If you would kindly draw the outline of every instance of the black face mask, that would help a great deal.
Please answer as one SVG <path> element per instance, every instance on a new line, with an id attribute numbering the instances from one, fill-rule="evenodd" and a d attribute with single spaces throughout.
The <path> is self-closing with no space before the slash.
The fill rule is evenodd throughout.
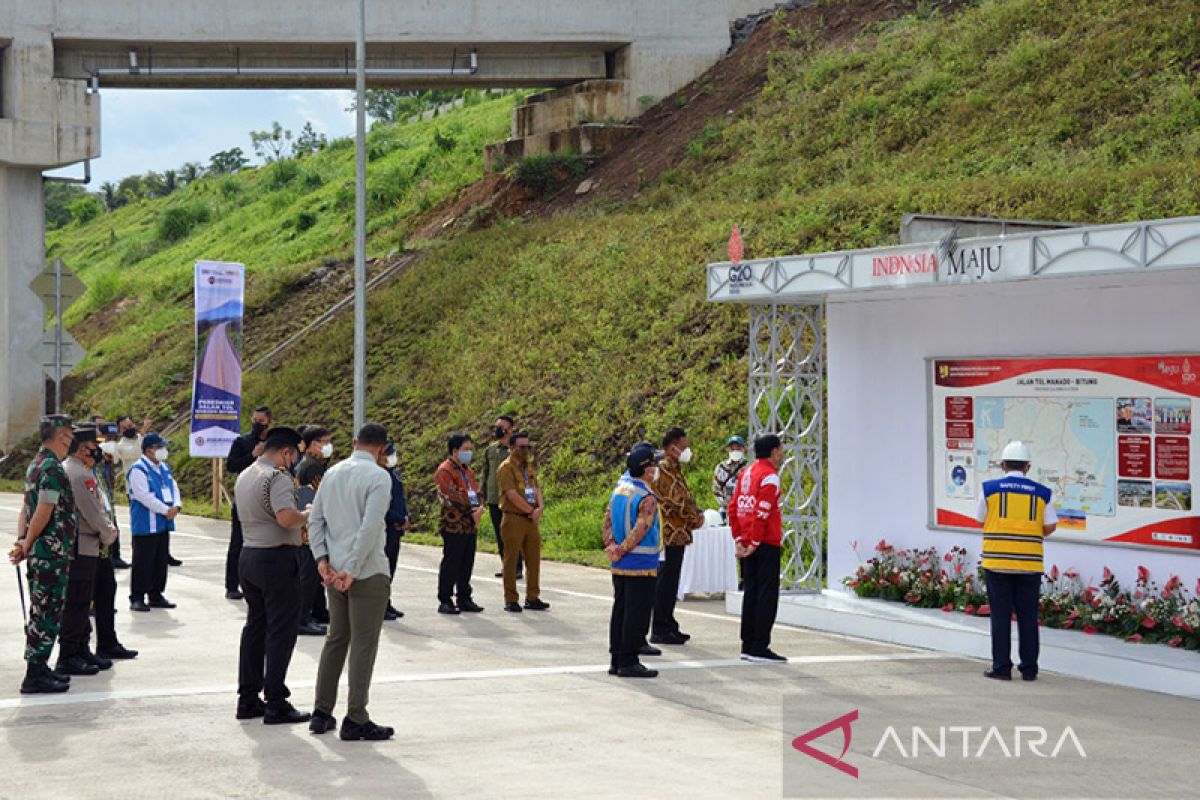
<path id="1" fill-rule="evenodd" d="M 137 437 L 137 433 L 135 429 L 131 427 L 123 431 L 121 434 L 122 437 L 128 439 L 134 439 Z"/>
<path id="2" fill-rule="evenodd" d="M 265 424 L 257 422 L 253 422 L 251 428 L 252 434 L 257 437 L 260 437 L 269 427 Z"/>
<path id="3" fill-rule="evenodd" d="M 494 433 L 497 439 L 502 442 L 506 440 L 507 436 L 507 432 L 504 428 L 498 427 L 494 427 Z"/>

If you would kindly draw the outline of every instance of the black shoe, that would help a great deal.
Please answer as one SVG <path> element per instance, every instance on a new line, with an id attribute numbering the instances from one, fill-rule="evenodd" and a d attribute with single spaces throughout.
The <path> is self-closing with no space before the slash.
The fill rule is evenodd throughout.
<path id="1" fill-rule="evenodd" d="M 638 651 L 638 656 L 662 656 L 662 650 L 644 643 Z"/>
<path id="2" fill-rule="evenodd" d="M 155 597 L 151 597 L 148 604 L 150 608 L 171 609 L 176 608 L 177 604 L 172 603 L 163 596 L 160 595 Z"/>
<path id="3" fill-rule="evenodd" d="M 787 663 L 787 658 L 771 651 L 768 647 L 754 652 L 742 654 L 742 659 L 748 661 L 758 663 Z"/>
<path id="4" fill-rule="evenodd" d="M 229 600 L 233 600 L 235 601 L 244 599 L 244 594 L 238 589 L 233 590 L 227 590 L 225 594 L 225 598 Z"/>
<path id="5" fill-rule="evenodd" d="M 307 619 L 300 624 L 297 631 L 298 635 L 311 636 L 324 636 L 328 633 L 326 626 L 318 624 L 310 619 Z"/>
<path id="6" fill-rule="evenodd" d="M 393 621 L 400 618 L 403 615 L 391 605 L 389 604 L 385 612 L 384 619 L 386 621 Z"/>
<path id="7" fill-rule="evenodd" d="M 664 634 L 653 634 L 650 638 L 650 642 L 655 644 L 676 645 L 684 645 L 688 639 L 683 638 L 678 634 L 672 632 Z"/>
<path id="8" fill-rule="evenodd" d="M 172 556 L 168 555 L 167 560 L 168 565 L 172 567 L 178 567 L 182 565 L 182 561 Z"/>
<path id="9" fill-rule="evenodd" d="M 1022 680 L 1027 681 L 1036 681 L 1038 677 L 1037 673 L 1028 673 L 1022 672 Z"/>
<path id="10" fill-rule="evenodd" d="M 312 716 L 308 713 L 299 711 L 286 700 L 280 700 L 266 704 L 263 720 L 264 724 L 271 725 L 299 723 L 308 722 Z"/>
<path id="11" fill-rule="evenodd" d="M 516 580 L 523 580 L 524 578 L 524 573 L 522 570 L 518 570 L 515 576 Z"/>
<path id="12" fill-rule="evenodd" d="M 111 558 L 113 569 L 128 569 L 132 566 L 123 559 L 119 558 Z"/>
<path id="13" fill-rule="evenodd" d="M 522 613 L 522 607 L 516 602 L 511 603 L 506 603 L 504 607 L 505 611 L 516 613 Z"/>
<path id="14" fill-rule="evenodd" d="M 359 724 L 346 717 L 343 721 L 339 735 L 342 741 L 380 741 L 389 739 L 395 734 L 392 727 L 380 726 L 369 720 L 363 724 Z"/>
<path id="15" fill-rule="evenodd" d="M 440 603 L 437 610 L 441 614 L 456 615 L 460 613 L 459 609 L 454 605 L 447 603 Z"/>
<path id="16" fill-rule="evenodd" d="M 138 654 L 137 650 L 128 649 L 119 643 L 113 646 L 98 649 L 97 656 L 113 660 L 128 660 L 136 658 Z"/>
<path id="17" fill-rule="evenodd" d="M 58 679 L 45 663 L 27 664 L 27 671 L 20 688 L 20 694 L 62 693 L 69 690 L 69 683 Z"/>
<path id="18" fill-rule="evenodd" d="M 480 606 L 472 600 L 469 600 L 465 602 L 459 602 L 457 607 L 460 612 L 469 613 L 478 613 L 484 611 L 484 608 Z"/>
<path id="19" fill-rule="evenodd" d="M 494 577 L 498 578 L 502 578 L 503 576 L 503 571 L 499 571 L 494 574 Z"/>
<path id="20" fill-rule="evenodd" d="M 51 675 L 58 681 L 69 685 L 71 682 L 71 676 L 65 673 L 60 672 L 57 668 L 51 671 Z"/>
<path id="21" fill-rule="evenodd" d="M 993 669 L 984 670 L 983 676 L 990 679 L 1005 681 L 1011 681 L 1011 672 L 1000 672 Z"/>
<path id="22" fill-rule="evenodd" d="M 318 710 L 313 710 L 309 723 L 309 731 L 314 734 L 322 734 L 336 729 L 337 725 L 336 719 L 331 715 Z"/>
<path id="23" fill-rule="evenodd" d="M 56 665 L 55 672 L 65 675 L 72 676 L 89 676 L 94 675 L 100 672 L 100 667 L 87 661 L 82 655 L 75 654 L 64 658 L 60 657 Z"/>
<path id="24" fill-rule="evenodd" d="M 541 611 L 550 609 L 550 604 L 538 599 L 536 600 L 527 600 L 524 604 L 525 609 Z"/>
<path id="25" fill-rule="evenodd" d="M 609 666 L 608 673 L 609 675 L 614 676 L 618 675 L 619 669 L 615 664 Z"/>
<path id="26" fill-rule="evenodd" d="M 245 720 L 263 717 L 266 712 L 266 704 L 257 696 L 249 701 L 244 701 L 239 698 L 236 711 L 236 719 L 241 720 Z"/>
<path id="27" fill-rule="evenodd" d="M 112 660 L 86 650 L 79 654 L 88 662 L 98 667 L 100 671 L 110 670 L 113 665 Z"/>
<path id="28" fill-rule="evenodd" d="M 692 638 L 689 634 L 684 633 L 676 629 L 675 635 L 680 638 L 686 643 L 688 641 Z"/>
<path id="29" fill-rule="evenodd" d="M 137 599 L 131 600 L 131 610 L 138 612 L 149 612 L 150 608 L 146 603 L 144 599 Z"/>
<path id="30" fill-rule="evenodd" d="M 619 668 L 617 672 L 617 677 L 628 678 L 655 678 L 658 674 L 658 670 L 650 669 L 640 664 Z"/>

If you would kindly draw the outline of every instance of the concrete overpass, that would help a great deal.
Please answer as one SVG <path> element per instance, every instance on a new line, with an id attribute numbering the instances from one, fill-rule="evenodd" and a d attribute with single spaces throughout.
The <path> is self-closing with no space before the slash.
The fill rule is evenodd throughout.
<path id="1" fill-rule="evenodd" d="M 100 93 L 104 87 L 171 88 L 338 88 L 354 86 L 355 2 L 343 0 L 0 0 L 0 377 L 0 447 L 29 434 L 42 411 L 43 381 L 40 368 L 26 352 L 42 337 L 42 307 L 27 286 L 44 264 L 42 171 L 100 156 Z M 575 91 L 516 116 L 514 136 L 549 136 L 549 127 L 576 124 L 601 106 L 601 118 L 635 116 L 644 98 L 662 98 L 689 82 L 716 61 L 730 44 L 729 22 L 772 4 L 763 0 L 368 0 L 368 80 L 371 87 L 563 87 L 595 80 L 596 95 Z"/>

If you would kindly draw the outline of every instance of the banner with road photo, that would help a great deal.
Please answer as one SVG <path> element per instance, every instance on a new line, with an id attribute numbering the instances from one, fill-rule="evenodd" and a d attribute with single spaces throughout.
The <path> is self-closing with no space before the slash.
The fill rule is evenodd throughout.
<path id="1" fill-rule="evenodd" d="M 1182 354 L 1012 358 L 936 359 L 930 362 L 931 525 L 939 528 L 978 529 L 974 516 L 982 482 L 1001 476 L 1000 452 L 1009 440 L 1020 439 L 1030 447 L 1033 459 L 1030 477 L 1051 487 L 1060 524 L 1055 539 L 1144 546 L 1200 554 L 1200 514 L 1192 496 L 1200 476 L 1200 459 L 1193 430 L 1193 412 L 1200 399 L 1200 353 Z"/>
<path id="2" fill-rule="evenodd" d="M 244 264 L 197 261 L 195 268 L 195 359 L 189 445 L 190 456 L 195 457 L 224 458 L 240 432 L 244 293 Z"/>

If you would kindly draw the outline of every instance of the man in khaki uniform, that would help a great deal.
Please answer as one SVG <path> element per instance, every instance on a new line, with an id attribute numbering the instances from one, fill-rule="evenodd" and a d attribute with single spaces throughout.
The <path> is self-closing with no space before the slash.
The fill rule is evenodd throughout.
<path id="1" fill-rule="evenodd" d="M 500 528 L 504 543 L 503 576 L 506 612 L 522 612 L 516 582 L 519 559 L 523 559 L 526 569 L 526 601 L 523 608 L 533 610 L 547 610 L 550 605 L 540 599 L 540 565 L 541 543 L 539 525 L 544 506 L 542 494 L 532 463 L 532 449 L 528 434 L 517 432 L 511 436 L 511 454 L 500 466 L 497 473 L 500 509 L 503 514 Z"/>

